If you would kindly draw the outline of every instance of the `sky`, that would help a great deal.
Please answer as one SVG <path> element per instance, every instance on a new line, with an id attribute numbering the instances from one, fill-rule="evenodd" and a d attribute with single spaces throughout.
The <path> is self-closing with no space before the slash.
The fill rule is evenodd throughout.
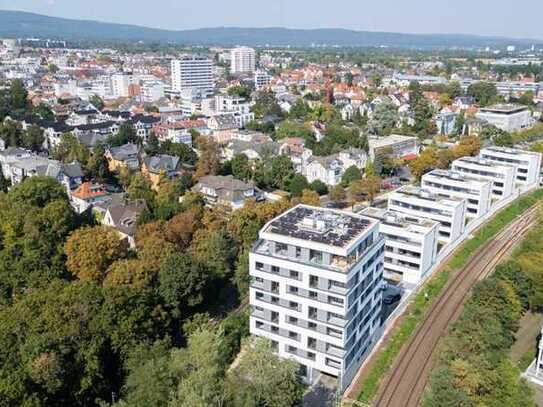
<path id="1" fill-rule="evenodd" d="M 408 33 L 459 33 L 524 38 L 543 39 L 543 0 L 336 0 L 0 0 L 0 9 L 22 10 L 60 17 L 95 20 L 177 30 L 207 27 L 229 26 L 244 27 L 337 28 Z"/>

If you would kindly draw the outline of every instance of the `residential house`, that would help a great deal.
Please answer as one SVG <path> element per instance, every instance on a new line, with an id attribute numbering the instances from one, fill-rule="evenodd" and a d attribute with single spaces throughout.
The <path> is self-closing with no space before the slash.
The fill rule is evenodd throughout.
<path id="1" fill-rule="evenodd" d="M 109 148 L 106 152 L 106 157 L 109 163 L 109 171 L 118 171 L 122 168 L 127 168 L 131 170 L 135 170 L 139 169 L 139 147 L 135 144 L 130 143 L 117 147 L 113 147 Z"/>
<path id="2" fill-rule="evenodd" d="M 134 200 L 120 203 L 116 203 L 109 206 L 106 211 L 104 218 L 102 220 L 102 224 L 115 228 L 122 239 L 126 239 L 130 247 L 135 247 L 135 236 L 137 229 L 138 218 L 147 208 L 146 204 L 144 200 Z"/>
<path id="3" fill-rule="evenodd" d="M 236 179 L 232 175 L 226 176 L 219 176 L 210 175 L 202 177 L 192 190 L 202 194 L 207 206 L 219 206 L 226 207 L 233 210 L 243 207 L 246 201 L 250 199 L 263 200 L 263 195 L 259 189 L 255 187 L 253 182 L 246 182 Z"/>
<path id="4" fill-rule="evenodd" d="M 95 204 L 106 201 L 109 195 L 109 193 L 103 185 L 90 182 L 85 182 L 70 193 L 71 204 L 78 213 L 83 213 Z"/>
<path id="5" fill-rule="evenodd" d="M 152 183 L 152 188 L 157 189 L 162 175 L 166 176 L 167 178 L 172 179 L 178 176 L 181 163 L 180 158 L 176 156 L 166 155 L 157 155 L 155 156 L 148 156 L 143 159 L 142 168 L 142 173 L 147 176 L 148 176 Z"/>
<path id="6" fill-rule="evenodd" d="M 217 143 L 226 143 L 232 139 L 234 134 L 238 132 L 239 128 L 235 118 L 233 114 L 222 114 L 220 115 L 215 115 L 208 119 L 208 127 L 212 130 L 212 134 L 214 138 Z"/>

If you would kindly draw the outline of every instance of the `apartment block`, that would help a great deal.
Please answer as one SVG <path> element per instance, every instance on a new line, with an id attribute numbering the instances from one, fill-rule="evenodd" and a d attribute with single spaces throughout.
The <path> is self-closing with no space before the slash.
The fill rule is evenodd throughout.
<path id="1" fill-rule="evenodd" d="M 453 197 L 449 198 L 434 194 L 427 190 L 417 187 L 409 186 L 405 186 L 389 194 L 388 209 L 413 217 L 418 217 L 433 220 L 440 223 L 438 238 L 440 244 L 444 245 L 455 240 L 464 232 L 466 217 L 466 200 L 461 198 Z"/>
<path id="2" fill-rule="evenodd" d="M 360 214 L 380 221 L 380 232 L 385 239 L 384 277 L 387 279 L 416 285 L 424 279 L 435 261 L 438 252 L 439 222 L 424 218 L 414 217 L 388 210 L 370 207 L 360 212 Z"/>
<path id="3" fill-rule="evenodd" d="M 231 70 L 230 70 L 232 74 L 245 73 L 251 73 L 255 72 L 256 62 L 256 54 L 254 48 L 244 47 L 238 47 L 231 50 Z"/>
<path id="4" fill-rule="evenodd" d="M 345 388 L 353 378 L 375 336 L 381 322 L 381 288 L 383 277 L 384 240 L 379 234 L 379 222 L 374 219 L 337 210 L 298 205 L 269 222 L 261 229 L 258 240 L 251 251 L 249 261 L 252 280 L 250 290 L 250 302 L 252 309 L 250 320 L 250 330 L 252 334 L 270 339 L 281 357 L 293 359 L 298 362 L 307 381 L 313 381 L 320 372 L 341 377 L 341 389 Z"/>
<path id="5" fill-rule="evenodd" d="M 517 167 L 516 176 L 516 183 L 523 186 L 539 183 L 542 153 L 527 151 L 517 149 L 501 147 L 489 147 L 481 150 L 480 157 L 495 163 L 515 166 Z"/>
<path id="6" fill-rule="evenodd" d="M 517 168 L 515 166 L 504 164 L 498 164 L 489 160 L 477 157 L 462 157 L 452 162 L 451 170 L 470 176 L 488 180 L 492 182 L 492 200 L 496 201 L 507 198 L 514 192 Z"/>
<path id="7" fill-rule="evenodd" d="M 421 184 L 422 188 L 438 195 L 451 198 L 454 197 L 466 199 L 466 215 L 470 220 L 478 218 L 485 215 L 490 209 L 492 201 L 491 197 L 492 193 L 492 185 L 491 181 L 470 176 L 451 170 L 442 170 L 438 169 L 426 174 L 422 177 Z"/>
<path id="8" fill-rule="evenodd" d="M 212 60 L 206 57 L 198 56 L 187 56 L 180 59 L 171 61 L 171 73 L 172 89 L 179 92 L 186 90 L 196 90 L 205 96 L 210 95 L 214 91 L 213 68 Z"/>

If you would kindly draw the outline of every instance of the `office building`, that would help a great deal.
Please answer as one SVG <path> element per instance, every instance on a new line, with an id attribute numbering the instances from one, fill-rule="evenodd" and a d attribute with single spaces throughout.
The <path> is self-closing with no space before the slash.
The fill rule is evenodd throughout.
<path id="1" fill-rule="evenodd" d="M 172 89 L 176 91 L 181 92 L 189 89 L 198 91 L 205 96 L 206 96 L 214 92 L 214 82 L 212 70 L 213 66 L 211 59 L 199 56 L 187 56 L 177 60 L 172 60 L 171 65 L 171 69 Z"/>
<path id="2" fill-rule="evenodd" d="M 418 217 L 436 221 L 440 223 L 438 241 L 442 245 L 455 241 L 464 232 L 466 215 L 466 200 L 454 197 L 450 198 L 440 196 L 422 188 L 410 186 L 405 186 L 389 194 L 388 209 L 401 213 L 411 217 Z"/>
<path id="3" fill-rule="evenodd" d="M 238 47 L 231 50 L 231 74 L 250 73 L 255 72 L 256 60 L 256 54 L 254 49 L 247 47 Z"/>
<path id="4" fill-rule="evenodd" d="M 341 378 L 340 388 L 344 389 L 354 377 L 367 351 L 374 342 L 380 323 L 382 276 L 383 272 L 384 240 L 379 234 L 379 222 L 374 219 L 342 211 L 298 205 L 267 223 L 260 231 L 258 240 L 251 251 L 249 261 L 252 280 L 250 291 L 250 302 L 252 309 L 250 320 L 250 330 L 252 334 L 270 339 L 281 357 L 295 359 L 300 365 L 303 376 L 311 383 L 321 372 Z"/>
<path id="5" fill-rule="evenodd" d="M 496 201 L 507 198 L 514 192 L 515 188 L 516 172 L 517 170 L 515 166 L 495 163 L 488 160 L 477 157 L 463 157 L 452 162 L 451 170 L 470 176 L 488 180 L 492 182 L 492 200 Z"/>
<path id="6" fill-rule="evenodd" d="M 414 285 L 418 284 L 426 277 L 437 257 L 438 249 L 439 222 L 424 218 L 412 217 L 392 211 L 370 207 L 363 210 L 359 214 L 380 220 L 380 232 L 385 239 L 384 277 L 387 279 Z"/>
<path id="7" fill-rule="evenodd" d="M 492 182 L 484 179 L 473 177 L 455 171 L 436 169 L 422 176 L 421 187 L 435 194 L 451 198 L 454 197 L 466 199 L 466 216 L 471 220 L 484 216 L 490 209 L 492 201 L 491 197 L 492 193 Z"/>
<path id="8" fill-rule="evenodd" d="M 509 104 L 499 104 L 480 109 L 476 116 L 477 119 L 483 120 L 492 125 L 502 130 L 509 132 L 513 132 L 532 127 L 534 123 L 530 110 L 526 106 Z"/>
<path id="9" fill-rule="evenodd" d="M 542 153 L 527 151 L 517 149 L 501 147 L 489 147 L 481 150 L 480 157 L 495 163 L 515 166 L 517 167 L 516 176 L 516 183 L 523 186 L 539 183 L 541 164 Z"/>
<path id="10" fill-rule="evenodd" d="M 379 153 L 390 152 L 393 157 L 404 159 L 412 159 L 418 157 L 420 150 L 420 140 L 416 137 L 393 134 L 385 137 L 369 138 L 369 153 L 371 158 L 374 159 Z"/>

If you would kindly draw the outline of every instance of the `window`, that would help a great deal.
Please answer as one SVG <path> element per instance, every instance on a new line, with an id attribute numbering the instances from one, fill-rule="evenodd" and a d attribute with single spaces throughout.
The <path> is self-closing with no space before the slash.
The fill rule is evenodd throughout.
<path id="1" fill-rule="evenodd" d="M 255 293 L 257 299 L 261 299 L 265 296 L 264 295 L 262 292 L 258 292 L 257 290 L 256 295 Z"/>
<path id="2" fill-rule="evenodd" d="M 276 251 L 276 253 L 283 255 L 286 255 L 288 250 L 288 248 L 286 244 L 282 243 L 277 243 L 277 241 L 275 245 Z"/>
<path id="3" fill-rule="evenodd" d="M 263 283 L 264 281 L 265 280 L 259 277 L 255 277 L 254 280 L 255 282 L 259 283 Z"/>
<path id="4" fill-rule="evenodd" d="M 275 274 L 278 274 L 279 272 L 279 267 L 275 266 L 272 266 L 271 268 L 271 272 Z"/>
<path id="5" fill-rule="evenodd" d="M 298 340 L 298 334 L 296 332 L 290 331 L 289 331 L 288 335 L 290 339 Z"/>
<path id="6" fill-rule="evenodd" d="M 309 337 L 307 339 L 307 347 L 310 349 L 316 350 L 317 342 L 317 340 L 315 338 Z"/>
<path id="7" fill-rule="evenodd" d="M 313 291 L 309 291 L 309 298 L 312 299 L 317 300 L 318 296 L 318 293 Z"/>
<path id="8" fill-rule="evenodd" d="M 318 251 L 310 249 L 310 261 L 316 263 L 321 264 L 322 262 L 322 258 L 323 256 L 321 251 Z"/>
<path id="9" fill-rule="evenodd" d="M 260 321 L 256 321 L 256 328 L 261 329 L 263 327 L 264 323 Z"/>
<path id="10" fill-rule="evenodd" d="M 296 247 L 295 252 L 295 257 L 297 258 L 301 258 L 302 254 L 302 249 L 300 247 Z"/>
<path id="11" fill-rule="evenodd" d="M 317 317 L 318 312 L 317 308 L 313 307 L 309 307 L 308 310 L 308 312 L 309 318 L 316 319 Z"/>
<path id="12" fill-rule="evenodd" d="M 327 335 L 332 336 L 337 338 L 341 338 L 342 336 L 342 332 L 339 330 L 327 327 Z"/>
<path id="13" fill-rule="evenodd" d="M 289 287 L 289 293 L 294 294 L 298 294 L 299 290 L 298 287 L 290 286 Z"/>
<path id="14" fill-rule="evenodd" d="M 274 311 L 272 311 L 271 316 L 271 322 L 276 323 L 280 322 L 279 321 L 279 313 Z"/>
<path id="15" fill-rule="evenodd" d="M 289 304 L 289 308 L 297 310 L 298 308 L 298 303 L 296 302 L 290 301 Z"/>
<path id="16" fill-rule="evenodd" d="M 259 262 L 256 262 L 255 268 L 258 270 L 260 270 L 260 271 L 264 270 L 264 266 L 263 263 Z"/>
<path id="17" fill-rule="evenodd" d="M 312 330 L 316 330 L 317 328 L 317 324 L 313 322 L 308 322 L 308 328 Z"/>
<path id="18" fill-rule="evenodd" d="M 315 276 L 311 275 L 310 276 L 310 281 L 309 283 L 311 288 L 317 288 L 318 286 L 318 284 L 319 278 Z"/>
<path id="19" fill-rule="evenodd" d="M 272 296 L 271 298 L 271 302 L 274 304 L 279 304 L 279 300 L 280 301 L 278 297 L 276 297 Z"/>
<path id="20" fill-rule="evenodd" d="M 298 318 L 297 318 L 290 316 L 288 317 L 288 321 L 290 324 L 297 325 L 298 323 Z"/>
<path id="21" fill-rule="evenodd" d="M 328 302 L 333 305 L 342 306 L 344 305 L 344 300 L 340 298 L 337 298 L 332 296 L 328 296 Z"/>
<path id="22" fill-rule="evenodd" d="M 297 348 L 293 346 L 289 345 L 287 345 L 287 352 L 296 354 L 297 352 Z"/>
<path id="23" fill-rule="evenodd" d="M 272 281 L 271 286 L 271 291 L 277 294 L 279 293 L 279 283 L 274 281 Z"/>
<path id="24" fill-rule="evenodd" d="M 311 352 L 307 352 L 307 358 L 314 361 L 316 356 L 315 353 Z"/>
<path id="25" fill-rule="evenodd" d="M 299 277 L 299 272 L 292 270 L 289 271 L 290 278 L 297 279 L 298 281 Z"/>
<path id="26" fill-rule="evenodd" d="M 279 332 L 279 328 L 276 326 L 272 325 L 271 328 L 271 332 L 275 334 L 278 334 Z"/>

